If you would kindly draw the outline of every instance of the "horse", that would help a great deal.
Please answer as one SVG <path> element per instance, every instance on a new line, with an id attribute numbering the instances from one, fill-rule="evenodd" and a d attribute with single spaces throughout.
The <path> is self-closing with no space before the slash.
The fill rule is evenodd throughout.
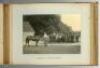
<path id="1" fill-rule="evenodd" d="M 26 45 L 30 46 L 29 45 L 30 40 L 31 41 L 35 41 L 36 42 L 35 46 L 38 46 L 39 41 L 42 40 L 44 42 L 44 46 L 47 46 L 47 42 L 49 39 L 47 35 L 41 36 L 34 36 L 30 35 L 26 37 Z"/>
<path id="2" fill-rule="evenodd" d="M 30 35 L 26 37 L 26 45 L 30 46 L 29 45 L 30 40 L 31 41 L 35 41 L 37 43 L 34 45 L 38 46 L 38 43 L 41 38 L 42 37 L 36 36 L 32 36 Z"/>

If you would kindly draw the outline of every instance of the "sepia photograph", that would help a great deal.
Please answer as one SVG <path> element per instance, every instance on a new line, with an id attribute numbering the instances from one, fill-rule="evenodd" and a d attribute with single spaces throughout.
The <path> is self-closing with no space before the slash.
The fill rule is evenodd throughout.
<path id="1" fill-rule="evenodd" d="M 31 15 L 23 15 L 23 54 L 80 54 L 81 52 L 81 18 L 79 14 L 39 14 L 35 15 L 33 14 Z"/>
<path id="2" fill-rule="evenodd" d="M 96 53 L 95 53 L 97 49 L 96 46 L 96 41 L 98 40 L 95 40 L 97 35 L 96 34 L 97 23 L 95 20 L 97 19 L 96 12 L 96 4 L 92 3 L 35 3 L 33 4 L 17 4 L 5 5 L 5 14 L 4 16 L 6 17 L 4 21 L 5 23 L 6 28 L 4 29 L 6 33 L 5 34 L 5 47 L 4 53 L 5 51 L 5 61 L 10 61 L 7 63 L 14 64 L 24 64 L 43 65 L 91 65 L 95 63 L 96 63 Z"/>

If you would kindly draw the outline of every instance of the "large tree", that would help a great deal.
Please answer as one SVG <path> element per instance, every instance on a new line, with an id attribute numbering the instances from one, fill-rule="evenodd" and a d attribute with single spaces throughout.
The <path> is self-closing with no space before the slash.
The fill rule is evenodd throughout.
<path id="1" fill-rule="evenodd" d="M 24 23 L 26 21 L 28 21 L 31 26 L 34 30 L 35 31 L 35 35 L 40 35 L 44 33 L 44 32 L 48 34 L 55 33 L 53 32 L 58 33 L 64 33 L 65 34 L 69 32 L 70 31 L 71 31 L 70 27 L 62 23 L 60 16 L 55 14 L 50 14 L 48 15 L 24 15 L 23 18 Z"/>

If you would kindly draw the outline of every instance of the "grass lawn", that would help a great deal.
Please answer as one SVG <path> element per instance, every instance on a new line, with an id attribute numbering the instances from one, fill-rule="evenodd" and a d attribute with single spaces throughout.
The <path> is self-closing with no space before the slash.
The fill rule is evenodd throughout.
<path id="1" fill-rule="evenodd" d="M 54 43 L 50 44 L 50 42 L 46 48 L 44 45 L 45 44 L 39 44 L 39 46 L 37 47 L 34 45 L 26 46 L 25 44 L 23 47 L 23 53 L 26 54 L 80 54 L 80 52 L 81 48 L 80 43 L 62 43 L 64 44 L 60 43 Z"/>

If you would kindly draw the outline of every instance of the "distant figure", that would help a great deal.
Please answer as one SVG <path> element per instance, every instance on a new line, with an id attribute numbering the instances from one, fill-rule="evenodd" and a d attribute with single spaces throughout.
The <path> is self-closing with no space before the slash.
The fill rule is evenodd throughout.
<path id="1" fill-rule="evenodd" d="M 47 44 L 49 40 L 49 36 L 45 33 L 44 32 L 43 42 L 44 40 L 44 45 L 45 47 L 48 46 Z"/>
<path id="2" fill-rule="evenodd" d="M 79 42 L 80 36 L 81 35 L 77 35 L 76 38 L 76 42 Z"/>

